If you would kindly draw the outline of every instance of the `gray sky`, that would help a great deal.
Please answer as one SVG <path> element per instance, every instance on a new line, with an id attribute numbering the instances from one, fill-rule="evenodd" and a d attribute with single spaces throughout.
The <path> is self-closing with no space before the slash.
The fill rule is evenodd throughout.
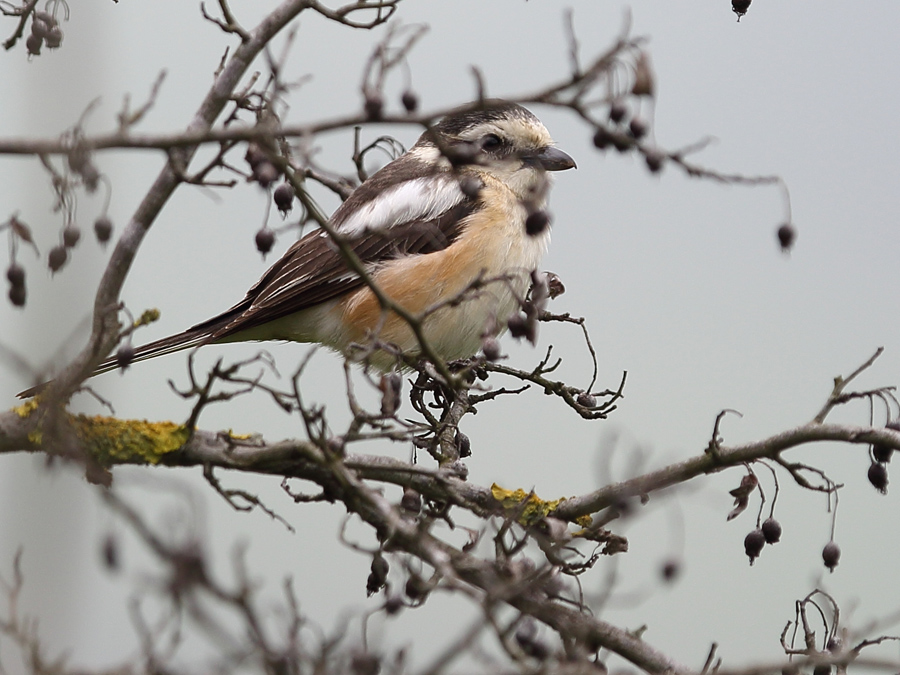
<path id="1" fill-rule="evenodd" d="M 463 426 L 473 441 L 470 481 L 530 489 L 547 498 L 583 493 L 613 478 L 701 453 L 721 408 L 740 410 L 722 424 L 726 444 L 757 439 L 809 420 L 825 400 L 835 375 L 849 373 L 882 344 L 887 351 L 859 386 L 895 385 L 900 379 L 899 321 L 893 303 L 899 245 L 898 127 L 900 51 L 895 35 L 900 7 L 893 1 L 756 1 L 738 24 L 727 1 L 665 4 L 646 0 L 630 4 L 635 34 L 648 36 L 658 83 L 654 131 L 659 145 L 676 149 L 708 136 L 717 139 L 693 160 L 724 172 L 781 175 L 789 187 L 799 239 L 790 257 L 779 252 L 774 231 L 784 216 L 779 189 L 730 187 L 687 178 L 671 167 L 652 177 L 638 158 L 593 150 L 589 132 L 568 114 L 533 108 L 580 168 L 559 175 L 552 195 L 553 243 L 544 267 L 561 275 L 568 289 L 552 308 L 586 316 L 600 357 L 600 384 L 613 387 L 627 369 L 626 397 L 608 421 L 588 423 L 536 391 L 489 406 Z M 796 453 L 845 481 L 835 534 L 845 553 L 837 571 L 823 579 L 819 556 L 832 522 L 823 497 L 797 489 L 783 474 L 777 512 L 786 535 L 750 569 L 741 544 L 755 514 L 724 522 L 740 470 L 688 485 L 675 497 L 650 504 L 647 518 L 624 527 L 632 548 L 618 563 L 622 599 L 603 615 L 632 628 L 647 623 L 646 640 L 698 669 L 712 640 L 730 664 L 778 656 L 778 636 L 798 599 L 820 584 L 838 597 L 853 628 L 899 608 L 888 574 L 897 558 L 897 494 L 882 497 L 867 485 L 865 450 L 816 447 Z M 139 3 L 73 5 L 63 48 L 28 62 L 22 48 L 0 56 L 0 136 L 54 136 L 72 124 L 92 99 L 102 97 L 87 126 L 93 132 L 112 129 L 123 94 L 141 102 L 161 67 L 169 76 L 143 131 L 183 129 L 209 82 L 228 40 L 200 17 L 196 3 L 172 3 L 164 11 Z M 112 580 L 97 570 L 97 544 L 106 532 L 122 530 L 75 472 L 46 472 L 34 457 L 4 457 L 0 463 L 0 574 L 8 578 L 13 551 L 24 545 L 28 607 L 37 613 L 51 646 L 71 649 L 75 663 L 107 664 L 132 649 L 121 599 L 141 576 L 137 545 L 126 547 L 126 574 Z M 525 94 L 564 75 L 567 61 L 562 12 L 571 5 L 585 60 L 609 46 L 627 8 L 618 2 L 458 1 L 404 4 L 400 20 L 432 26 L 409 60 L 414 86 L 427 110 L 463 102 L 474 95 L 469 65 L 481 66 L 491 95 Z M 133 312 L 158 306 L 163 318 L 140 336 L 147 340 L 173 333 L 233 304 L 266 268 L 251 241 L 263 218 L 265 196 L 252 185 L 227 193 L 181 188 L 149 235 L 122 296 Z M 277 481 L 228 476 L 230 484 L 260 490 L 299 530 L 292 536 L 261 514 L 236 514 L 209 495 L 203 518 L 224 572 L 233 542 L 249 540 L 251 567 L 269 578 L 273 598 L 283 574 L 295 574 L 302 607 L 329 628 L 344 607 L 362 608 L 368 560 L 332 544 L 339 515 L 333 507 L 296 507 L 278 496 Z M 68 267 L 52 281 L 27 249 L 19 253 L 29 272 L 29 304 L 23 312 L 0 302 L 0 342 L 42 365 L 58 348 L 71 355 L 82 343 L 92 294 L 107 257 L 87 235 Z M 311 16 L 302 18 L 288 68 L 291 77 L 314 76 L 294 94 L 288 121 L 311 120 L 358 109 L 361 62 L 382 32 L 340 31 Z M 184 420 L 190 408 L 168 389 L 167 378 L 185 382 L 185 357 L 174 356 L 96 381 L 121 416 Z M 34 228 L 44 254 L 56 241 L 58 224 L 46 182 L 35 160 L 0 158 L 0 220 L 17 211 Z M 120 229 L 161 164 L 159 155 L 114 152 L 97 160 L 114 184 L 111 215 Z M 202 427 L 262 431 L 270 439 L 300 435 L 299 425 L 258 398 L 204 412 Z M 503 340 L 516 365 L 530 366 L 550 342 L 567 357 L 561 373 L 575 384 L 586 384 L 591 371 L 577 331 L 549 325 L 537 350 Z M 309 392 L 344 420 L 338 359 L 323 352 L 311 364 Z M 123 471 L 116 477 L 166 518 L 161 475 L 196 484 L 199 472 Z M 350 173 L 351 134 L 323 137 L 321 161 Z M 381 633 L 394 642 L 410 641 L 417 623 L 441 617 L 426 606 Z M 658 588 L 657 567 L 668 556 L 685 557 L 683 574 L 674 588 Z M 273 345 L 282 373 L 291 373 L 306 352 L 306 346 Z M 0 394 L 7 403 L 29 381 L 1 363 Z M 252 346 L 203 349 L 200 364 L 252 354 Z M 264 4 L 245 0 L 232 5 L 248 26 Z M 79 203 L 79 220 L 87 233 L 100 201 Z M 869 414 L 862 404 L 835 418 L 863 424 Z M 419 132 L 412 128 L 394 131 L 409 146 Z M 588 591 L 603 588 L 601 573 L 588 579 Z M 389 85 L 393 107 L 403 82 Z M 648 591 L 639 604 L 626 592 Z"/>

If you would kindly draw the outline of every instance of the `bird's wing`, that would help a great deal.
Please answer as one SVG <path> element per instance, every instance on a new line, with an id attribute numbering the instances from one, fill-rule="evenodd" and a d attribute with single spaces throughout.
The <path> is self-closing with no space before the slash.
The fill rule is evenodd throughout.
<path id="1" fill-rule="evenodd" d="M 462 194 L 456 178 L 451 175 L 430 177 L 431 198 L 424 198 L 420 176 L 383 187 L 375 192 L 368 190 L 369 183 L 379 178 L 378 173 L 357 190 L 367 188 L 362 196 L 373 194 L 372 198 L 362 201 L 352 195 L 336 212 L 333 219 L 362 263 L 371 269 L 392 259 L 410 255 L 423 255 L 444 249 L 456 239 L 465 227 L 466 219 L 477 207 L 477 200 Z M 259 326 L 334 298 L 361 286 L 364 282 L 345 263 L 338 248 L 326 233 L 316 230 L 301 238 L 268 270 L 239 303 L 222 313 L 184 331 L 137 348 L 132 363 L 223 339 L 242 331 Z M 112 356 L 100 364 L 94 374 L 105 373 L 120 366 Z M 367 210 L 374 227 L 364 226 L 357 213 Z"/>
<path id="2" fill-rule="evenodd" d="M 244 300 L 226 313 L 233 319 L 212 332 L 210 340 L 219 340 L 241 331 L 256 327 L 332 299 L 364 285 L 362 279 L 347 266 L 338 248 L 325 232 L 315 231 L 302 238 L 266 274 L 248 293 Z M 466 218 L 475 210 L 476 204 L 473 200 L 464 199 L 447 210 L 427 220 L 415 219 L 393 225 L 389 228 L 353 232 L 345 241 L 368 270 L 391 260 L 411 255 L 426 255 L 446 248 L 458 237 L 465 226 Z"/>

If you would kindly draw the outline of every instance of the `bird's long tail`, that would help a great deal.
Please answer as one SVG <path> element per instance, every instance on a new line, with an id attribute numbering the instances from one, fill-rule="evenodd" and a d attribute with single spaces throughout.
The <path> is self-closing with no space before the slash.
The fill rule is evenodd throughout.
<path id="1" fill-rule="evenodd" d="M 118 354 L 110 357 L 100 363 L 92 373 L 91 377 L 132 365 L 138 362 L 203 345 L 213 340 L 213 335 L 219 325 L 206 323 L 193 327 L 182 332 L 147 344 L 134 349 L 134 355 L 130 359 L 120 358 Z M 51 381 L 47 381 L 25 390 L 16 395 L 20 398 L 30 398 L 41 392 L 49 385 Z"/>

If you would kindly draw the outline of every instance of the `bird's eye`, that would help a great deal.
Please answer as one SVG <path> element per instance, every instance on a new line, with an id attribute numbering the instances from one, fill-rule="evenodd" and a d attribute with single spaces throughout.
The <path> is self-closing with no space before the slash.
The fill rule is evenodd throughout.
<path id="1" fill-rule="evenodd" d="M 496 151 L 502 144 L 502 139 L 497 134 L 491 133 L 483 136 L 481 143 L 482 150 L 489 151 Z"/>

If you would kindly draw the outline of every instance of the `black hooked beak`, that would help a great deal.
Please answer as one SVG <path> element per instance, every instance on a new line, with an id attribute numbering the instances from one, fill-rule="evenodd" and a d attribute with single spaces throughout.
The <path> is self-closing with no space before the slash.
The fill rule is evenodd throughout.
<path id="1" fill-rule="evenodd" d="M 546 171 L 560 171 L 578 167 L 572 157 L 563 151 L 555 147 L 550 146 L 543 149 L 528 158 L 529 161 Z"/>

